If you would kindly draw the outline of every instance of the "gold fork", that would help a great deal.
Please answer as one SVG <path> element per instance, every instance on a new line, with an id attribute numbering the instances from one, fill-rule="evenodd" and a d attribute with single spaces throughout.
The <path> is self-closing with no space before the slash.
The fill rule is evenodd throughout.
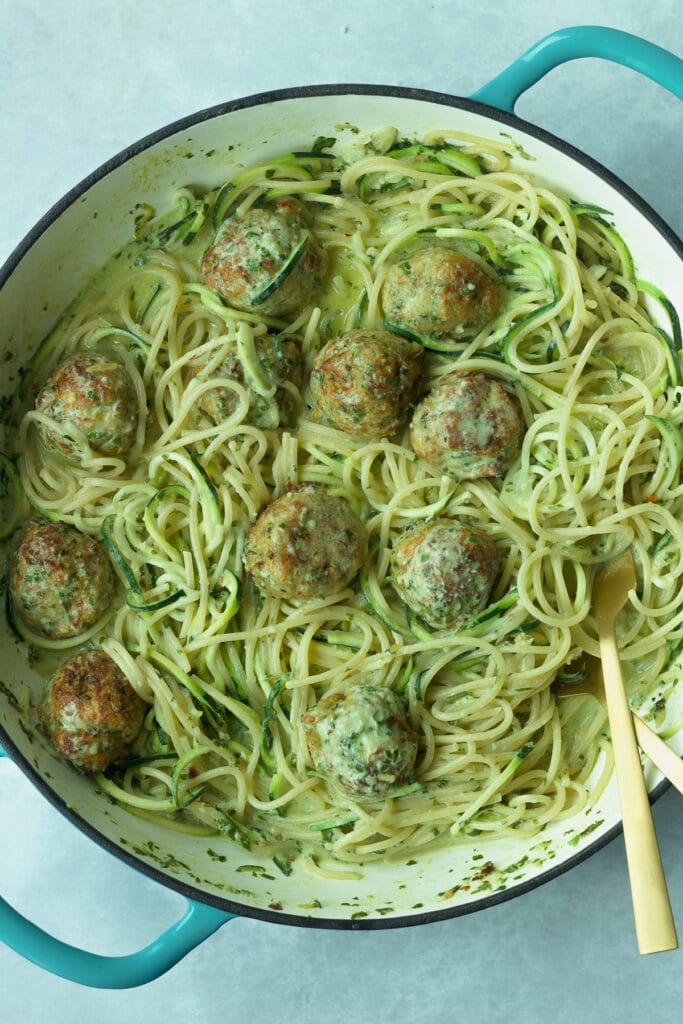
<path id="1" fill-rule="evenodd" d="M 638 745 L 650 760 L 681 794 L 683 794 L 683 759 L 652 729 L 633 711 L 631 715 Z M 607 704 L 600 660 L 585 653 L 576 664 L 581 670 L 581 678 L 565 680 L 559 677 L 553 684 L 553 689 L 557 697 L 583 696 L 588 695 L 594 697 L 606 710 Z"/>
<path id="2" fill-rule="evenodd" d="M 592 610 L 597 624 L 607 708 L 610 726 L 635 922 L 639 951 L 643 954 L 678 948 L 677 938 L 647 791 L 644 780 L 631 713 L 624 688 L 615 631 L 615 620 L 635 585 L 635 569 L 631 552 L 627 551 L 599 571 L 594 582 L 592 594 Z"/>

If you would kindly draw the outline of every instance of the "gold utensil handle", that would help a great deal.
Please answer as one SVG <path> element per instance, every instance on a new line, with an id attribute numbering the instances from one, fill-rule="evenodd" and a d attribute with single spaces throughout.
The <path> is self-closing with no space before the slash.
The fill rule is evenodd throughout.
<path id="1" fill-rule="evenodd" d="M 661 772 L 674 786 L 683 795 L 683 759 L 653 730 L 638 716 L 634 714 L 633 718 L 637 740 L 641 749 Z"/>
<path id="2" fill-rule="evenodd" d="M 614 631 L 600 635 L 600 645 L 604 680 L 614 755 L 635 923 L 639 951 L 644 954 L 678 948 L 677 937 L 650 806 L 637 747 L 634 727 L 623 684 L 620 661 Z"/>

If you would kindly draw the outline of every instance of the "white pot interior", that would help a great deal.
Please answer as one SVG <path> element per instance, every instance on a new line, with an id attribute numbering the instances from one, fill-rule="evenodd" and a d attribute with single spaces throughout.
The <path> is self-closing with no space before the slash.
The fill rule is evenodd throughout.
<path id="1" fill-rule="evenodd" d="M 683 278 L 680 255 L 654 222 L 614 184 L 534 135 L 471 109 L 402 96 L 364 94 L 356 93 L 282 98 L 206 117 L 138 150 L 103 173 L 84 190 L 78 188 L 56 215 L 48 215 L 25 252 L 21 252 L 0 293 L 0 349 L 5 367 L 2 386 L 6 394 L 17 387 L 18 370 L 87 279 L 133 232 L 136 203 L 145 202 L 158 209 L 168 206 L 174 188 L 187 184 L 210 187 L 229 179 L 237 166 L 303 147 L 319 135 L 352 135 L 351 126 L 366 134 L 390 124 L 413 136 L 435 128 L 454 129 L 494 138 L 508 132 L 535 161 L 515 157 L 516 165 L 559 191 L 609 209 L 636 258 L 638 275 L 657 284 L 679 307 L 683 306 Z M 420 920 L 427 912 L 451 913 L 473 909 L 486 900 L 508 897 L 553 874 L 601 843 L 619 824 L 616 788 L 611 784 L 596 807 L 572 820 L 557 822 L 532 839 L 481 845 L 475 841 L 390 863 L 370 864 L 361 877 L 313 878 L 299 865 L 285 878 L 270 860 L 219 837 L 201 838 L 168 831 L 127 813 L 61 762 L 26 725 L 21 712 L 27 687 L 35 693 L 40 681 L 26 670 L 19 644 L 4 627 L 0 723 L 21 763 L 55 802 L 127 857 L 178 887 L 190 886 L 196 896 L 220 900 L 277 918 L 282 914 L 324 921 L 351 921 L 357 927 L 379 921 Z M 651 770 L 647 781 L 653 789 L 662 779 Z M 672 743 L 683 754 L 683 731 Z"/>

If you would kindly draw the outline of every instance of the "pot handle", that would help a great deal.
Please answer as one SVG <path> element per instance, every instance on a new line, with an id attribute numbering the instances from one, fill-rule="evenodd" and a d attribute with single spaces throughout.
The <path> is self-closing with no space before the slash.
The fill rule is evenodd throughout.
<path id="1" fill-rule="evenodd" d="M 577 26 L 558 30 L 546 36 L 525 52 L 506 69 L 474 93 L 471 98 L 512 113 L 516 102 L 522 94 L 557 66 L 569 60 L 588 57 L 599 57 L 624 65 L 645 75 L 683 100 L 683 60 L 657 45 L 621 30 L 597 26 Z"/>
<path id="2" fill-rule="evenodd" d="M 40 967 L 62 978 L 95 988 L 126 989 L 145 984 L 161 976 L 220 927 L 236 915 L 190 900 L 183 916 L 148 946 L 132 954 L 120 956 L 104 956 L 79 949 L 54 937 L 31 922 L 0 897 L 0 940 L 20 955 Z M 0 756 L 8 756 L 1 746 Z"/>

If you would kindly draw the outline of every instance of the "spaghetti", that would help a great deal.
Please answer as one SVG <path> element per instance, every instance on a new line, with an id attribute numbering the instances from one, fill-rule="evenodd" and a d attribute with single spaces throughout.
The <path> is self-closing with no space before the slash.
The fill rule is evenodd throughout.
<path id="1" fill-rule="evenodd" d="M 674 312 L 653 286 L 637 281 L 628 249 L 603 210 L 563 198 L 511 168 L 508 143 L 436 131 L 418 143 L 402 142 L 389 130 L 350 153 L 332 152 L 332 140 L 243 171 L 211 194 L 180 190 L 173 213 L 143 225 L 139 236 L 71 308 L 28 368 L 37 384 L 71 352 L 91 349 L 115 352 L 134 380 L 140 427 L 129 459 L 97 456 L 80 436 L 81 463 L 68 463 L 39 445 L 40 412 L 26 411 L 18 438 L 21 479 L 33 508 L 104 539 L 121 581 L 121 597 L 100 626 L 70 643 L 102 646 L 150 707 L 132 757 L 97 778 L 102 789 L 136 813 L 159 815 L 171 826 L 230 835 L 245 843 L 272 844 L 285 858 L 313 847 L 356 865 L 376 854 L 409 853 L 445 836 L 451 843 L 516 831 L 532 835 L 553 819 L 572 817 L 597 797 L 610 776 L 611 759 L 602 710 L 578 697 L 557 702 L 550 685 L 569 663 L 599 650 L 589 609 L 591 568 L 631 545 L 638 569 L 638 590 L 620 624 L 620 641 L 635 700 L 648 695 L 683 638 L 683 553 L 680 333 Z M 359 327 L 382 327 L 382 286 L 390 266 L 419 244 L 450 247 L 474 259 L 500 286 L 503 300 L 496 316 L 471 339 L 427 339 L 423 391 L 452 369 L 491 375 L 518 397 L 526 426 L 521 454 L 504 478 L 457 482 L 416 458 L 406 432 L 391 439 L 363 441 L 313 419 L 308 379 L 312 361 L 327 339 Z M 304 602 L 263 596 L 242 574 L 245 531 L 264 506 L 299 483 L 315 483 L 347 499 L 366 527 L 371 550 L 358 578 L 341 592 Z M 231 308 L 201 279 L 201 256 L 225 216 L 286 195 L 305 203 L 316 242 L 327 257 L 327 276 L 310 301 L 287 321 Z M 403 700 L 420 745 L 413 779 L 380 799 L 354 799 L 312 769 L 301 719 L 323 696 L 359 683 L 387 686 Z M 404 607 L 390 584 L 390 550 L 403 529 L 440 519 L 455 519 L 486 533 L 501 553 L 501 567 L 489 605 L 459 630 L 432 630 Z M 267 335 L 300 339 L 305 367 L 302 386 L 273 378 L 258 357 L 257 343 Z M 298 414 L 282 429 L 271 415 L 276 387 L 285 388 Z M 202 399 L 218 390 L 229 397 L 229 413 L 220 422 L 206 416 Z M 654 323 L 644 296 L 671 314 L 671 337 Z M 50 658 L 70 644 L 27 638 Z M 245 372 L 241 381 L 220 371 L 236 352 Z"/>

